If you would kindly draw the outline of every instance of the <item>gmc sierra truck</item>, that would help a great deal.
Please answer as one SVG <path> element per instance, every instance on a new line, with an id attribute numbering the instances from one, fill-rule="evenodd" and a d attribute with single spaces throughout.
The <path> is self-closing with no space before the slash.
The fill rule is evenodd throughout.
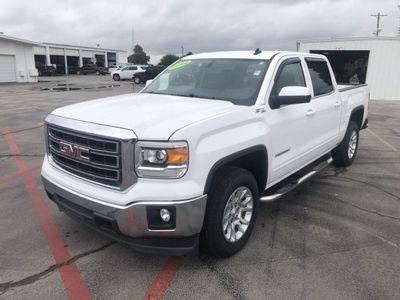
<path id="1" fill-rule="evenodd" d="M 41 173 L 44 186 L 48 196 L 64 212 L 112 238 L 129 244 L 139 251 L 180 255 L 200 249 L 214 257 L 228 257 L 241 250 L 247 242 L 253 229 L 260 203 L 278 199 L 331 163 L 340 166 L 350 166 L 356 157 L 360 129 L 367 127 L 367 119 L 369 92 L 366 85 L 338 86 L 331 67 L 326 57 L 307 53 L 287 52 L 251 51 L 205 53 L 188 56 L 176 62 L 161 73 L 140 92 L 84 102 L 56 109 L 45 120 L 46 153 Z"/>

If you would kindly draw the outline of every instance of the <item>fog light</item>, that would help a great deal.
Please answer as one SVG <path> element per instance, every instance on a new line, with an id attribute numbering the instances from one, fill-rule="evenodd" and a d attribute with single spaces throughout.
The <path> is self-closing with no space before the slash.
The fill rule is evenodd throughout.
<path id="1" fill-rule="evenodd" d="M 161 219 L 165 222 L 169 222 L 171 218 L 171 216 L 169 210 L 165 209 L 161 209 L 160 211 L 160 215 Z"/>

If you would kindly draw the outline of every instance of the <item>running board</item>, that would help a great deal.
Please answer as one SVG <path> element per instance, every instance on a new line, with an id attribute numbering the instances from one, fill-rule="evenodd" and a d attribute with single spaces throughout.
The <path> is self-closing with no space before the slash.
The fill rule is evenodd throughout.
<path id="1" fill-rule="evenodd" d="M 332 163 L 332 158 L 323 161 L 316 166 L 307 173 L 296 179 L 281 187 L 275 191 L 271 194 L 267 194 L 263 196 L 259 199 L 261 202 L 272 202 L 278 199 L 291 191 L 321 171 Z"/>

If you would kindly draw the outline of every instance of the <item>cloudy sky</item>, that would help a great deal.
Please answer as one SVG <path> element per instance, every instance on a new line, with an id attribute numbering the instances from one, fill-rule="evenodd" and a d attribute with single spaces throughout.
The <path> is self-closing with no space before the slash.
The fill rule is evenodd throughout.
<path id="1" fill-rule="evenodd" d="M 380 11 L 389 15 L 381 20 L 382 35 L 395 35 L 399 24 L 399 11 L 397 7 L 400 0 L 245 0 L 203 0 L 199 1 L 177 0 L 140 1 L 128 0 L 60 0 L 56 1 L 44 0 L 37 1 L 27 0 L 0 0 L 0 33 L 41 42 L 48 42 L 94 46 L 98 43 L 105 48 L 131 49 L 133 26 L 135 43 L 140 43 L 152 58 L 152 62 L 156 63 L 161 55 L 167 53 L 180 53 L 182 44 L 186 51 L 196 52 L 220 50 L 239 50 L 260 48 L 266 50 L 295 50 L 297 39 L 328 37 L 370 36 L 375 29 L 376 21 L 369 15 Z"/>

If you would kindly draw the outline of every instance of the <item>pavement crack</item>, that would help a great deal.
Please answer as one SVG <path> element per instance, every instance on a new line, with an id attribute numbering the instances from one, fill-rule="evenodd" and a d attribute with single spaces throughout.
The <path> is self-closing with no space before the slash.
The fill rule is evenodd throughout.
<path id="1" fill-rule="evenodd" d="M 41 157 L 45 155 L 43 154 L 31 153 L 28 153 L 24 154 L 0 154 L 0 158 L 17 157 Z"/>
<path id="2" fill-rule="evenodd" d="M 400 217 L 398 217 L 381 213 L 381 212 L 375 210 L 371 210 L 360 206 L 345 200 L 337 196 L 337 195 L 326 192 L 320 191 L 315 191 L 329 196 L 334 199 L 340 202 L 353 207 L 359 210 L 369 213 L 377 215 L 381 217 L 389 218 L 393 220 L 400 221 Z"/>
<path id="3" fill-rule="evenodd" d="M 51 265 L 46 269 L 38 273 L 29 276 L 24 278 L 17 281 L 11 281 L 0 283 L 0 295 L 4 294 L 4 293 L 13 288 L 19 287 L 31 284 L 42 279 L 47 277 L 53 272 L 58 269 L 73 263 L 79 259 L 104 250 L 117 242 L 112 241 L 98 248 L 93 249 L 76 255 L 72 257 L 66 261 L 56 264 Z"/>
<path id="4" fill-rule="evenodd" d="M 233 298 L 238 299 L 242 299 L 244 300 L 248 298 L 244 296 L 242 291 L 240 287 L 240 283 L 233 276 L 227 272 L 223 271 L 221 268 L 216 265 L 217 261 L 204 255 L 200 255 L 199 258 L 202 262 L 204 262 L 209 269 L 217 278 L 223 289 L 230 294 Z"/>
<path id="5" fill-rule="evenodd" d="M 31 130 L 43 127 L 44 125 L 45 124 L 42 123 L 38 124 L 38 125 L 26 128 L 19 129 L 11 131 L 7 131 L 6 133 L 1 133 L 0 136 L 3 136 L 7 134 L 19 133 L 20 132 Z"/>
<path id="6" fill-rule="evenodd" d="M 392 193 L 379 186 L 372 183 L 356 179 L 348 177 L 342 176 L 336 178 L 342 178 L 347 180 L 350 181 L 361 183 L 379 190 L 397 199 L 398 200 L 400 200 L 400 198 L 399 196 Z"/>

